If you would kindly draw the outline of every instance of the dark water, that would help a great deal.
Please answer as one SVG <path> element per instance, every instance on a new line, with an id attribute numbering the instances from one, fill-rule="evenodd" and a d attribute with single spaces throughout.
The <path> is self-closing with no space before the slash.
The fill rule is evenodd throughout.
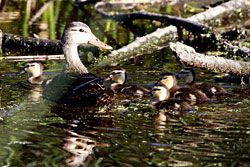
<path id="1" fill-rule="evenodd" d="M 93 113 L 55 107 L 41 97 L 42 87 L 29 85 L 26 81 L 26 74 L 20 75 L 15 74 L 26 62 L 7 62 L 1 61 L 0 90 L 0 115 L 2 119 L 0 123 L 0 166 L 129 166 L 250 166 L 250 110 L 249 89 L 240 90 L 240 85 L 234 84 L 222 84 L 234 97 L 220 99 L 208 104 L 196 106 L 196 112 L 180 116 L 178 113 L 150 110 L 149 99 L 125 101 L 117 101 L 110 110 L 103 110 Z M 75 9 L 73 5 L 63 2 L 61 7 L 70 13 L 70 17 L 61 16 L 56 23 L 57 35 L 60 36 L 64 23 L 73 19 L 87 22 L 101 40 L 111 40 L 115 47 L 125 44 L 134 39 L 135 35 L 116 23 L 102 18 L 93 12 L 89 5 L 85 11 Z M 159 73 L 166 70 L 175 71 L 181 68 L 166 50 L 152 55 L 148 55 L 143 61 L 139 60 L 125 63 L 123 67 L 127 69 L 129 74 L 129 82 L 134 83 L 147 84 L 156 81 Z M 47 67 L 45 77 L 51 78 L 61 71 L 63 61 L 46 61 Z M 197 70 L 199 81 L 208 81 L 217 74 Z M 99 76 L 105 76 L 112 68 L 95 71 Z M 30 27 L 29 34 L 39 33 L 37 22 L 34 27 Z M 102 34 L 103 25 L 112 25 L 106 35 Z M 1 28 L 10 25 L 21 18 L 14 20 L 7 20 L 5 24 L 1 24 Z M 18 33 L 14 27 L 12 32 L 9 28 L 10 33 Z M 15 10 L 8 6 L 5 10 Z M 86 14 L 91 19 L 86 19 Z M 17 31 L 21 32 L 22 28 Z"/>

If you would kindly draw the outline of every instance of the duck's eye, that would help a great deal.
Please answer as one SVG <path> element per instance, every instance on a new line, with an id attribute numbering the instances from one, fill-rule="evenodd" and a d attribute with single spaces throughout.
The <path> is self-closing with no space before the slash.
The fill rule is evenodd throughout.
<path id="1" fill-rule="evenodd" d="M 83 29 L 79 29 L 80 32 L 87 32 Z"/>

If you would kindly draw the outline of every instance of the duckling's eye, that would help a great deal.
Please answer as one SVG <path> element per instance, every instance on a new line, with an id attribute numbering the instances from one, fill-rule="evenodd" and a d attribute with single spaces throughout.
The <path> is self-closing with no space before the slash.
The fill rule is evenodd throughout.
<path id="1" fill-rule="evenodd" d="M 116 74 L 120 74 L 122 72 L 112 72 L 111 74 L 115 75 Z"/>
<path id="2" fill-rule="evenodd" d="M 79 29 L 80 32 L 87 32 L 83 29 Z"/>
<path id="3" fill-rule="evenodd" d="M 161 89 L 157 88 L 155 88 L 151 91 L 159 91 Z"/>

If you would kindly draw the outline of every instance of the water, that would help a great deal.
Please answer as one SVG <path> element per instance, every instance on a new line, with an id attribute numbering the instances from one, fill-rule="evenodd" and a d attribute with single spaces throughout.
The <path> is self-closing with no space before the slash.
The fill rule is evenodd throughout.
<path id="1" fill-rule="evenodd" d="M 249 88 L 241 91 L 240 85 L 227 83 L 222 85 L 235 96 L 228 98 L 223 98 L 211 103 L 195 106 L 196 112 L 183 115 L 169 111 L 155 111 L 149 108 L 149 99 L 125 101 L 116 101 L 110 110 L 103 110 L 96 112 L 86 112 L 56 107 L 42 98 L 43 87 L 29 85 L 26 81 L 27 77 L 25 74 L 17 75 L 17 71 L 24 66 L 25 62 L 1 62 L 0 91 L 0 115 L 2 119 L 0 123 L 0 166 L 129 166 L 245 166 L 249 166 L 250 160 L 250 111 Z M 127 69 L 129 74 L 129 82 L 134 83 L 148 84 L 156 81 L 160 72 L 167 70 L 175 71 L 181 69 L 168 52 L 163 50 L 155 55 L 148 55 L 143 61 L 139 60 L 126 63 L 122 66 Z M 64 61 L 46 61 L 47 67 L 45 77 L 51 78 L 60 73 Z M 99 35 L 102 40 L 107 38 L 99 31 L 106 22 L 98 15 L 91 15 L 92 21 L 84 19 L 94 29 L 94 33 Z M 197 78 L 201 81 L 208 81 L 215 76 L 212 72 L 200 71 Z M 100 76 L 106 76 L 114 67 L 94 71 Z M 58 37 L 63 26 L 62 22 L 73 19 L 60 17 L 61 22 L 57 22 Z M 86 12 L 74 10 L 74 19 L 80 20 Z M 116 23 L 112 22 L 112 30 L 121 28 L 119 24 L 115 27 Z M 63 6 L 73 10 L 72 4 L 64 3 Z M 133 39 L 133 35 L 129 39 L 122 41 L 123 45 Z M 30 29 L 29 33 L 38 32 L 37 28 Z M 124 36 L 131 34 L 124 31 Z M 11 19 L 7 25 L 13 24 Z M 16 29 L 11 33 L 17 33 Z"/>

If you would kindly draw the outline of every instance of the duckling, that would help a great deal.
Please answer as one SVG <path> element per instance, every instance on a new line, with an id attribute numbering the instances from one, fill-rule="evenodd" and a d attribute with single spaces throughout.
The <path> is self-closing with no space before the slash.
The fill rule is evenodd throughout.
<path id="1" fill-rule="evenodd" d="M 78 108 L 94 107 L 95 108 L 104 107 L 108 106 L 112 103 L 114 92 L 106 88 L 103 83 L 104 79 L 100 78 L 93 74 L 88 72 L 88 70 L 85 66 L 81 61 L 78 52 L 78 45 L 91 45 L 96 46 L 102 49 L 107 50 L 112 49 L 112 47 L 102 42 L 92 33 L 90 28 L 85 24 L 81 22 L 71 22 L 65 29 L 61 40 L 64 54 L 65 58 L 65 64 L 62 72 L 51 80 L 46 86 L 43 92 L 43 97 L 48 100 L 60 105 L 67 107 Z"/>
<path id="2" fill-rule="evenodd" d="M 210 99 L 201 91 L 200 90 L 188 87 L 180 87 L 178 86 L 175 74 L 170 72 L 165 72 L 167 73 L 162 73 L 159 81 L 158 84 L 166 86 L 169 89 L 170 93 L 170 97 L 178 98 L 188 102 L 191 104 L 200 104 L 209 101 Z"/>
<path id="3" fill-rule="evenodd" d="M 43 83 L 44 79 L 42 76 L 43 71 L 44 67 L 44 65 L 42 63 L 38 62 L 31 62 L 27 64 L 23 69 L 23 71 L 29 74 L 30 75 L 31 75 L 28 79 L 27 81 L 31 84 L 37 85 L 41 85 Z"/>
<path id="4" fill-rule="evenodd" d="M 114 83 L 111 84 L 111 91 L 112 89 L 115 93 L 119 93 L 128 95 L 132 95 L 138 97 L 142 97 L 147 93 L 150 91 L 142 86 L 138 85 L 130 85 L 126 84 L 127 80 L 127 74 L 126 70 L 121 68 L 122 69 L 117 69 L 112 71 L 109 77 Z"/>
<path id="5" fill-rule="evenodd" d="M 212 98 L 214 96 L 219 96 L 227 94 L 227 92 L 224 88 L 219 85 L 208 83 L 195 83 L 195 77 L 196 79 L 195 70 L 194 72 L 193 68 L 183 68 L 178 74 L 178 75 L 180 78 L 184 78 L 185 82 L 187 85 L 187 86 L 191 88 L 200 90 L 205 93 L 207 97 Z"/>
<path id="6" fill-rule="evenodd" d="M 151 106 L 156 109 L 158 110 L 163 109 L 169 109 L 174 111 L 187 112 L 195 111 L 193 107 L 187 102 L 183 100 L 175 98 L 168 98 L 170 97 L 170 93 L 167 87 L 158 85 L 159 86 L 154 86 L 152 90 L 151 91 L 156 99 L 156 100 L 151 102 Z"/>

